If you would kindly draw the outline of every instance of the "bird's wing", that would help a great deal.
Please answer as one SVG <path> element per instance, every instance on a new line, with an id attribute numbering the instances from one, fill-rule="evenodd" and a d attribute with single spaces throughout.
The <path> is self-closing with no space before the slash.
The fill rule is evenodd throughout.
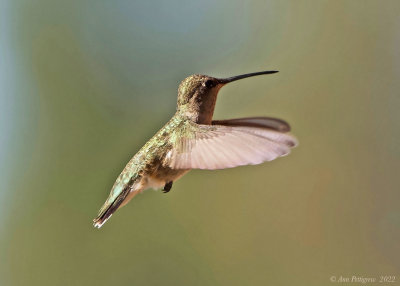
<path id="1" fill-rule="evenodd" d="M 235 126 L 231 124 L 223 125 L 201 125 L 190 123 L 187 129 L 172 141 L 172 148 L 166 155 L 164 159 L 164 164 L 174 169 L 219 169 L 230 168 L 243 165 L 253 165 L 268 161 L 274 160 L 278 157 L 286 155 L 290 152 L 290 148 L 297 145 L 297 141 L 295 137 L 289 134 L 273 130 L 268 126 L 267 128 L 263 127 L 248 126 L 243 124 Z M 235 121 L 235 119 L 225 121 L 230 123 Z"/>
<path id="2" fill-rule="evenodd" d="M 277 118 L 265 117 L 248 117 L 246 118 L 242 118 L 222 120 L 213 120 L 212 123 L 213 125 L 236 126 L 240 126 L 255 127 L 271 129 L 281 132 L 290 132 L 290 125 L 285 121 Z"/>

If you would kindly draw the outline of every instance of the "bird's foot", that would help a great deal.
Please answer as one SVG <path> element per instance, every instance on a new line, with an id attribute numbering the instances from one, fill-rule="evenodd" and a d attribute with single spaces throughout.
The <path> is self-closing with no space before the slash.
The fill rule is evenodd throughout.
<path id="1" fill-rule="evenodd" d="M 167 182 L 164 187 L 163 189 L 163 193 L 167 193 L 171 190 L 173 182 L 174 181 L 169 181 L 171 182 Z"/>

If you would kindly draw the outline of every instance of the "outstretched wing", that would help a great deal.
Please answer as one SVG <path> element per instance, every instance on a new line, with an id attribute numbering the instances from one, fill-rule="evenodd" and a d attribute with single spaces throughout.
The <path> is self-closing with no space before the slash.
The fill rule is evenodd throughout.
<path id="1" fill-rule="evenodd" d="M 264 125 L 260 124 L 256 126 L 251 118 L 244 119 L 236 119 L 220 121 L 213 121 L 220 125 L 201 125 L 190 123 L 190 125 L 181 136 L 176 136 L 176 140 L 172 143 L 174 147 L 169 151 L 164 160 L 164 164 L 174 169 L 222 169 L 251 164 L 259 164 L 266 161 L 270 161 L 288 154 L 291 148 L 297 146 L 297 141 L 295 137 L 289 134 L 271 129 L 270 123 L 272 122 L 270 118 L 266 118 Z M 263 121 L 258 117 L 258 123 Z M 246 120 L 252 124 L 245 124 Z M 274 121 L 277 122 L 285 122 L 283 121 Z"/>
<path id="2" fill-rule="evenodd" d="M 212 125 L 236 126 L 256 127 L 261 128 L 268 129 L 272 129 L 281 132 L 290 132 L 290 125 L 285 121 L 280 119 L 268 117 L 248 117 L 246 118 L 242 118 L 222 120 L 213 120 Z"/>

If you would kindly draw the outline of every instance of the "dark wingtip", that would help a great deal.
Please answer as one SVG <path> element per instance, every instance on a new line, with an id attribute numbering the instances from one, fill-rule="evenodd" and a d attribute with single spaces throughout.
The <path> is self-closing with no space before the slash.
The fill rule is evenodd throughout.
<path id="1" fill-rule="evenodd" d="M 269 117 L 248 117 L 244 118 L 240 118 L 224 120 L 213 120 L 211 125 L 217 125 L 240 126 L 255 127 L 262 128 L 266 128 L 278 131 L 279 132 L 285 133 L 290 131 L 290 125 L 285 121 L 281 119 Z"/>

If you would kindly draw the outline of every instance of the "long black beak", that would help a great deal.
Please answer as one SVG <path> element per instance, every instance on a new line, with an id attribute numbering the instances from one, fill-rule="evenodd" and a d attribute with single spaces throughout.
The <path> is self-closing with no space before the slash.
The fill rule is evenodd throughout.
<path id="1" fill-rule="evenodd" d="M 240 75 L 227 78 L 223 79 L 218 79 L 218 81 L 222 84 L 230 83 L 231 82 L 246 78 L 260 75 L 271 74 L 277 73 L 279 71 L 260 71 L 262 72 L 257 72 Z"/>

